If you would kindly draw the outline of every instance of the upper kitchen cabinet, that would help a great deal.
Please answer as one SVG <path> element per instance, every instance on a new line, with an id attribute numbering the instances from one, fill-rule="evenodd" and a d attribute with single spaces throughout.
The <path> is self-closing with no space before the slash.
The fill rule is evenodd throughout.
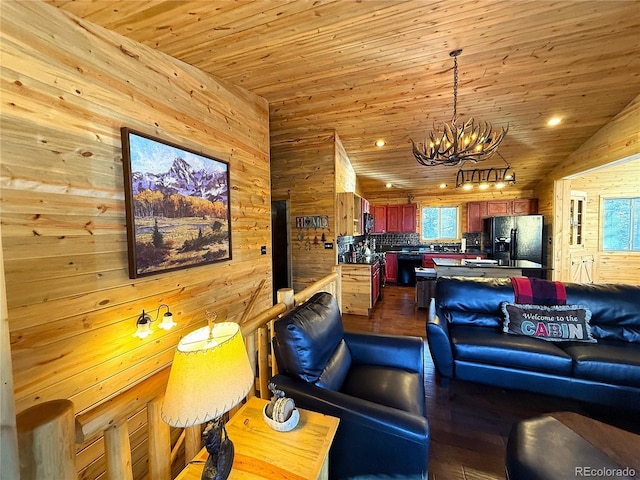
<path id="1" fill-rule="evenodd" d="M 483 229 L 483 219 L 488 216 L 487 213 L 487 202 L 467 202 L 467 232 L 481 232 Z"/>
<path id="2" fill-rule="evenodd" d="M 374 223 L 372 228 L 371 233 L 385 233 L 387 230 L 387 209 L 386 205 L 371 205 L 370 207 L 373 218 Z"/>
<path id="3" fill-rule="evenodd" d="M 336 209 L 337 227 L 337 236 L 355 236 L 364 234 L 365 224 L 364 214 L 369 213 L 370 207 L 369 202 L 353 192 L 346 192 L 342 193 L 337 193 Z"/>
<path id="4" fill-rule="evenodd" d="M 400 218 L 400 205 L 387 205 L 386 209 L 387 217 L 387 233 L 395 233 L 400 232 L 400 227 L 401 223 Z"/>
<path id="5" fill-rule="evenodd" d="M 521 215 L 538 214 L 538 199 L 514 199 L 512 202 L 512 215 Z"/>
<path id="6" fill-rule="evenodd" d="M 538 200 L 534 198 L 532 199 L 516 199 L 470 202 L 467 203 L 467 232 L 480 232 L 483 228 L 483 219 L 488 217 L 512 215 L 526 215 L 538 213 Z"/>
<path id="7" fill-rule="evenodd" d="M 372 205 L 371 208 L 373 212 L 374 220 L 374 227 L 371 233 L 416 233 L 416 224 L 417 204 L 393 204 L 391 205 Z"/>
<path id="8" fill-rule="evenodd" d="M 416 233 L 416 220 L 417 204 L 402 204 L 401 207 L 401 233 Z"/>
<path id="9" fill-rule="evenodd" d="M 511 200 L 494 200 L 487 202 L 487 216 L 502 216 L 511 215 L 512 208 L 511 204 Z"/>

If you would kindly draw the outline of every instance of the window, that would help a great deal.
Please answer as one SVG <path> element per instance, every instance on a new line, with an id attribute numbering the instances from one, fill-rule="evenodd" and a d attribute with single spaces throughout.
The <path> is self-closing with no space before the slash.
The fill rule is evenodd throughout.
<path id="1" fill-rule="evenodd" d="M 458 238 L 458 207 L 422 207 L 421 212 L 421 235 L 422 239 L 454 239 Z"/>
<path id="2" fill-rule="evenodd" d="M 606 198 L 603 200 L 602 243 L 602 249 L 606 251 L 640 251 L 640 197 L 632 198 Z"/>

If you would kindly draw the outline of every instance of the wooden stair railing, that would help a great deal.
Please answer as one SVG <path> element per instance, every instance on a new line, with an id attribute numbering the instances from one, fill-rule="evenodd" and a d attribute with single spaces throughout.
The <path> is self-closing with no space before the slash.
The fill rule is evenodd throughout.
<path id="1" fill-rule="evenodd" d="M 169 365 L 106 402 L 75 417 L 75 443 L 82 443 L 95 436 L 103 433 L 108 478 L 122 480 L 133 480 L 131 451 L 127 421 L 130 415 L 146 407 L 148 418 L 148 432 L 149 480 L 171 480 L 171 468 L 182 442 L 185 444 L 185 461 L 188 462 L 201 448 L 201 426 L 186 428 L 172 451 L 170 443 L 170 427 L 161 420 L 160 412 L 170 369 Z M 333 294 L 341 306 L 341 292 L 340 271 L 338 266 L 333 272 L 295 295 L 292 289 L 279 290 L 277 304 L 245 321 L 240 324 L 242 335 L 246 339 L 257 333 L 257 372 L 256 387 L 261 398 L 268 398 L 270 394 L 267 387 L 269 379 L 278 371 L 270 352 L 274 321 L 295 306 L 307 301 L 316 292 L 327 291 Z"/>

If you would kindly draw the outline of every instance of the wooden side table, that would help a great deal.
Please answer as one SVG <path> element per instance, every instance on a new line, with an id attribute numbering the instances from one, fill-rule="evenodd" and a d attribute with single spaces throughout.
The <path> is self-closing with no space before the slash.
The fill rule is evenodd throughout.
<path id="1" fill-rule="evenodd" d="M 228 480 L 250 480 L 259 479 L 282 480 L 311 480 L 328 478 L 328 453 L 338 426 L 339 419 L 318 413 L 299 409 L 300 421 L 294 429 L 288 432 L 278 432 L 270 428 L 263 419 L 262 411 L 267 401 L 254 397 L 247 401 L 225 426 L 235 448 L 234 464 Z M 193 460 L 178 476 L 175 480 L 200 480 L 203 466 L 208 454 L 204 447 Z"/>

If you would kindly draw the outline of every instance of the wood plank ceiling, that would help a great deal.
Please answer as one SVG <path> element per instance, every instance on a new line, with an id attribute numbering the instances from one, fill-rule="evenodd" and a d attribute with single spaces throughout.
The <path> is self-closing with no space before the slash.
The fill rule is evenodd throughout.
<path id="1" fill-rule="evenodd" d="M 510 131 L 499 151 L 516 172 L 520 189 L 528 189 L 623 109 L 640 91 L 640 2 L 636 0 L 431 1 L 353 0 L 164 1 L 51 0 L 57 7 L 159 50 L 265 97 L 270 102 L 270 131 L 272 147 L 335 129 L 343 141 L 364 192 L 380 191 L 388 181 L 404 191 L 434 191 L 444 181 L 452 192 L 458 167 L 424 167 L 417 164 L 411 152 L 410 137 L 420 143 L 433 126 L 451 119 L 453 107 L 453 63 L 448 52 L 461 48 L 463 52 L 459 59 L 458 118 L 489 121 L 496 127 L 509 124 Z M 497 155 L 477 166 L 496 167 L 505 164 Z M 563 122 L 555 128 L 546 127 L 546 120 L 559 115 Z M 378 138 L 387 141 L 382 149 L 373 145 Z"/>

